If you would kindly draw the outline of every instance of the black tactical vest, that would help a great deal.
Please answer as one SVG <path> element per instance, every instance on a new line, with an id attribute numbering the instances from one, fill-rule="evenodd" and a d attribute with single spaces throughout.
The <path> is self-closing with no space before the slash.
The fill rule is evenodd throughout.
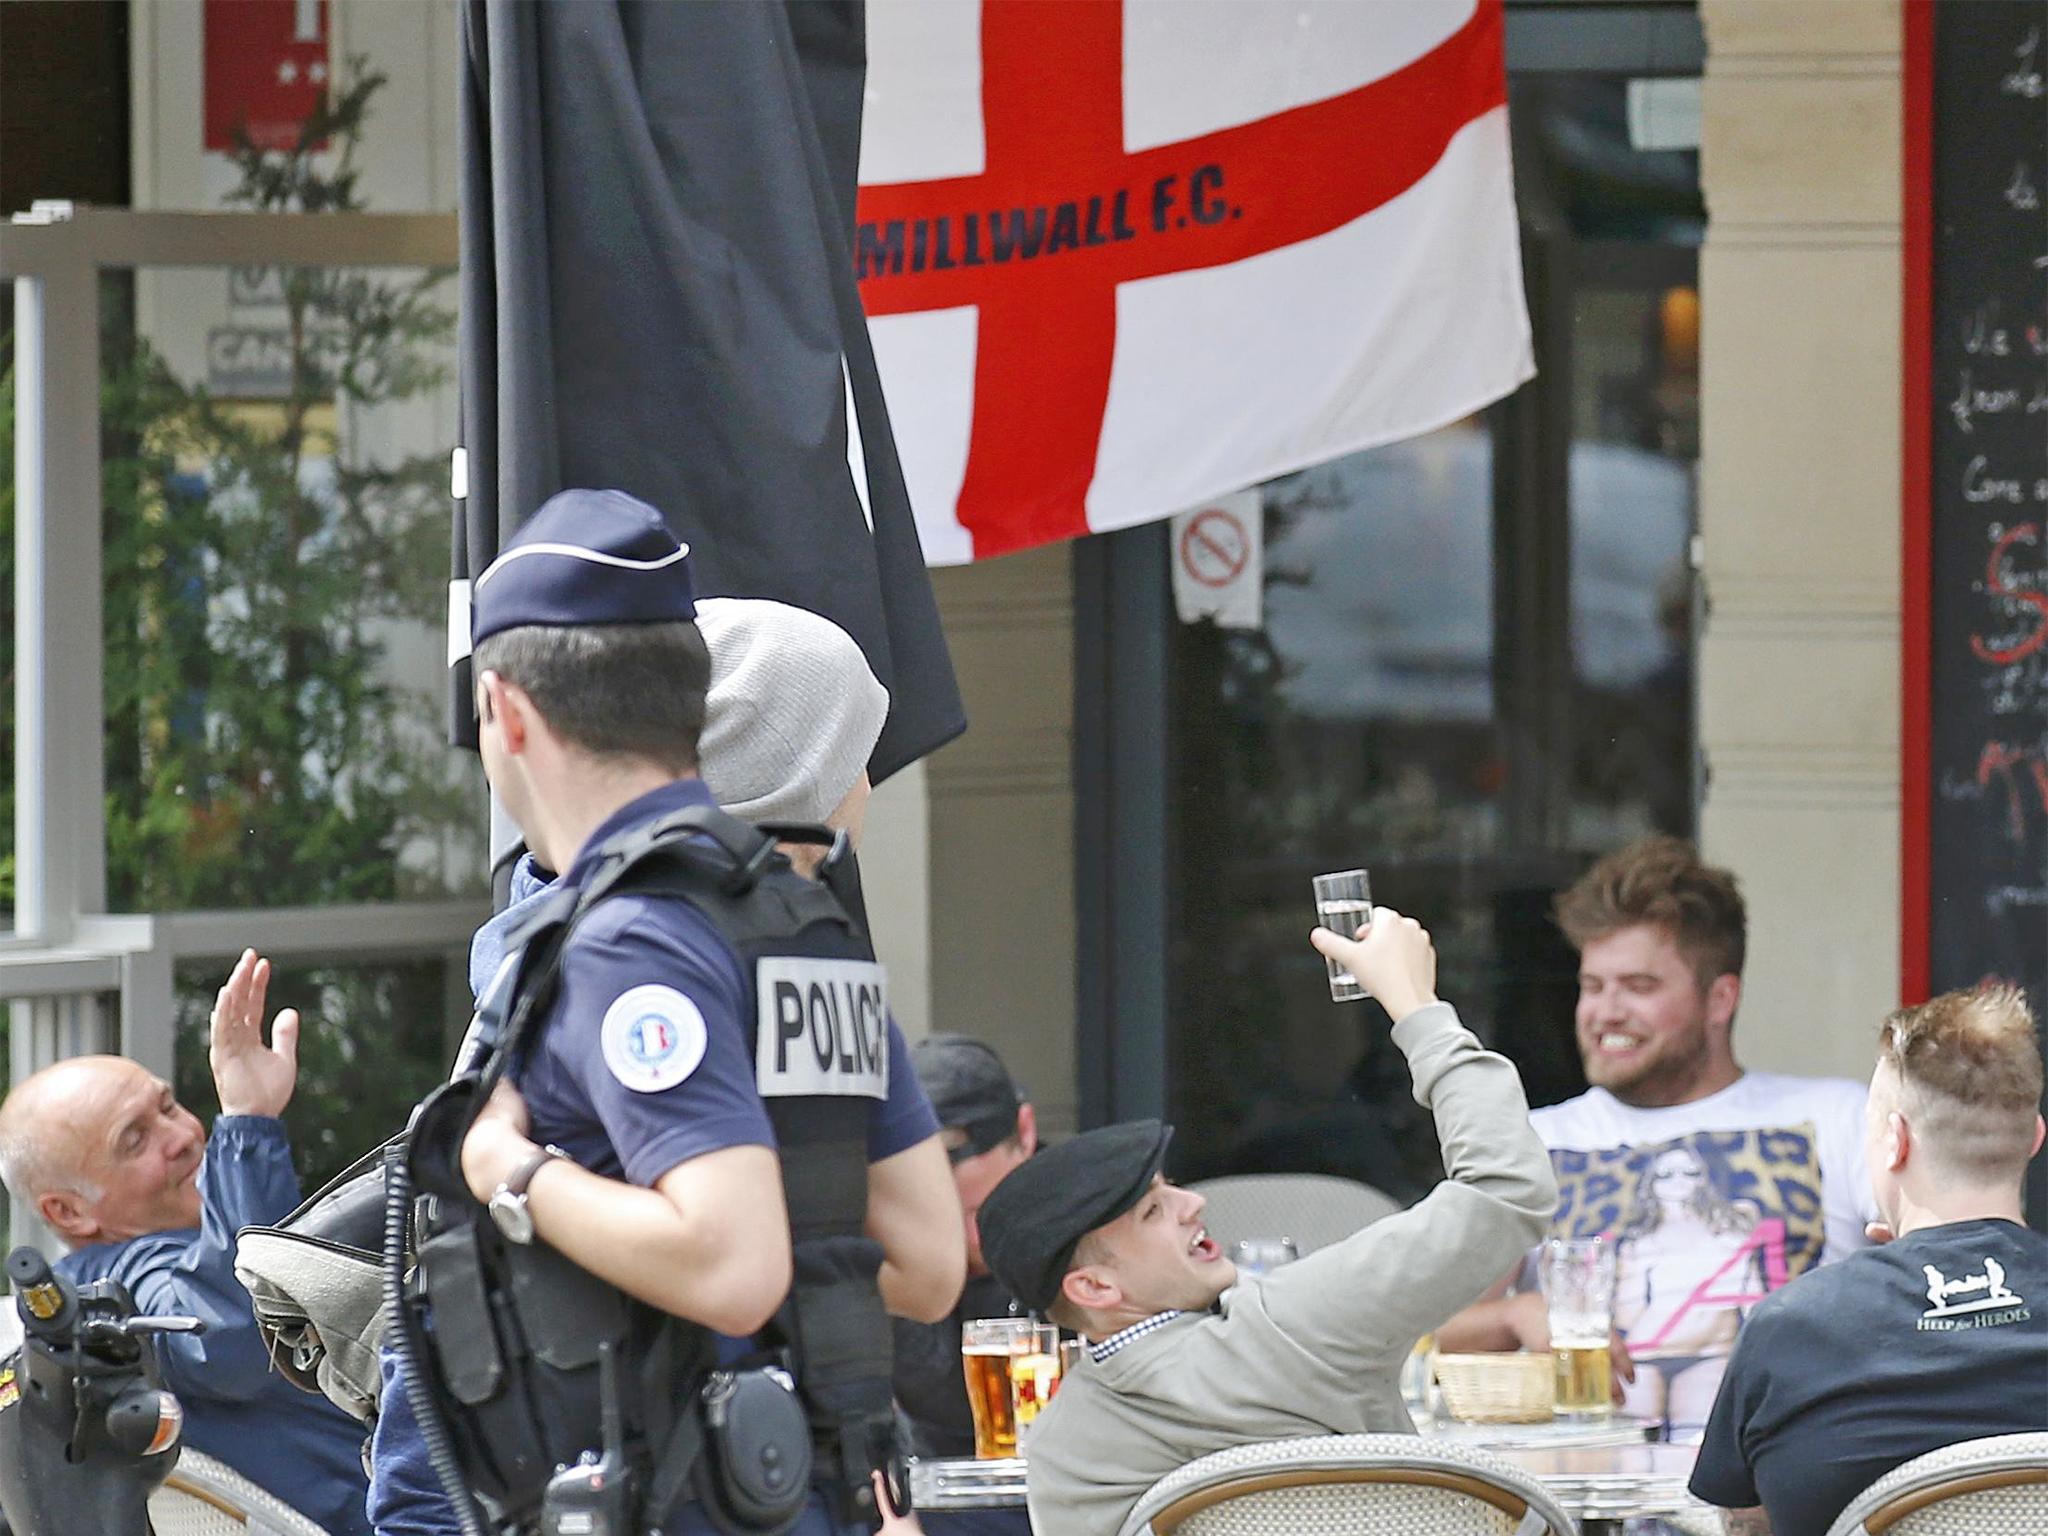
<path id="1" fill-rule="evenodd" d="M 776 1134 L 793 1237 L 794 1287 L 763 1340 L 790 1368 L 811 1426 L 816 1466 L 843 1522 L 876 1520 L 870 1470 L 894 1470 L 890 1327 L 877 1286 L 881 1248 L 865 1235 L 867 1130 L 876 1090 L 887 1093 L 889 1022 L 883 978 L 865 934 L 831 885 L 796 874 L 768 834 L 707 807 L 691 807 L 621 834 L 603 846 L 586 881 L 540 904 L 511 937 L 517 972 L 480 1014 L 483 1067 L 455 1079 L 424 1103 L 413 1127 L 410 1164 L 422 1211 L 416 1221 L 417 1259 L 401 1324 L 469 1487 L 502 1527 L 531 1522 L 551 1474 L 599 1447 L 599 1349 L 609 1343 L 619 1372 L 625 1434 L 640 1485 L 641 1528 L 658 1524 L 684 1498 L 702 1443 L 698 1393 L 715 1360 L 709 1331 L 645 1305 L 575 1266 L 542 1242 L 506 1242 L 458 1171 L 461 1140 L 496 1081 L 538 1035 L 557 995 L 562 955 L 583 917 L 603 899 L 627 892 L 688 900 L 738 952 L 747 985 L 746 1025 L 759 1087 Z"/>

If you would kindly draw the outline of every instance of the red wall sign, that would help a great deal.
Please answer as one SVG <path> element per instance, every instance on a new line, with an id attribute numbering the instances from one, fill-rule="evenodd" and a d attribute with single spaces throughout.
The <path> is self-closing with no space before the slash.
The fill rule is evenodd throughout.
<path id="1" fill-rule="evenodd" d="M 240 130 L 260 149 L 284 149 L 294 145 L 302 125 L 323 101 L 330 81 L 328 0 L 204 0 L 204 148 L 210 152 L 236 149 Z"/>

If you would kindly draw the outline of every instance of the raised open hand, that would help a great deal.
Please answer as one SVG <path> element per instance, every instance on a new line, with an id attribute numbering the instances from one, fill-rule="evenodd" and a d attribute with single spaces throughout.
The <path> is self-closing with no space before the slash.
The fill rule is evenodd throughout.
<path id="1" fill-rule="evenodd" d="M 222 1114 L 278 1117 L 289 1103 L 296 1083 L 299 1016 L 295 1009 L 281 1010 L 272 1024 L 270 1046 L 264 1043 L 262 1021 L 272 966 L 252 949 L 244 951 L 225 985 L 218 991 L 211 1018 L 209 1059 Z"/>

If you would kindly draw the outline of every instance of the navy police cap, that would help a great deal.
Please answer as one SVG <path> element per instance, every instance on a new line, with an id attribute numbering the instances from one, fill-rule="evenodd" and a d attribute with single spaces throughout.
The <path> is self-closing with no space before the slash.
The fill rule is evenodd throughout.
<path id="1" fill-rule="evenodd" d="M 1058 1296 L 1080 1238 L 1131 1210 L 1146 1193 L 1161 1168 L 1173 1128 L 1154 1119 L 1106 1126 L 1052 1145 L 1017 1167 L 1001 1181 L 984 1201 L 976 1221 L 985 1265 L 1021 1304 L 1041 1314 Z"/>
<path id="2" fill-rule="evenodd" d="M 693 620 L 696 611 L 687 550 L 651 505 L 618 490 L 569 489 L 552 496 L 523 524 L 505 548 L 477 578 L 472 588 L 471 643 L 518 626 L 585 626 Z"/>

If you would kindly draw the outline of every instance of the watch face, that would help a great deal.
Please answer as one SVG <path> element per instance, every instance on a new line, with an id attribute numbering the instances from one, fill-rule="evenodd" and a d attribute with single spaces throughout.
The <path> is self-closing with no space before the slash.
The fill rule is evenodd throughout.
<path id="1" fill-rule="evenodd" d="M 533 1238 L 534 1226 L 526 1195 L 500 1190 L 492 1196 L 487 1207 L 494 1223 L 508 1242 L 525 1245 Z"/>

